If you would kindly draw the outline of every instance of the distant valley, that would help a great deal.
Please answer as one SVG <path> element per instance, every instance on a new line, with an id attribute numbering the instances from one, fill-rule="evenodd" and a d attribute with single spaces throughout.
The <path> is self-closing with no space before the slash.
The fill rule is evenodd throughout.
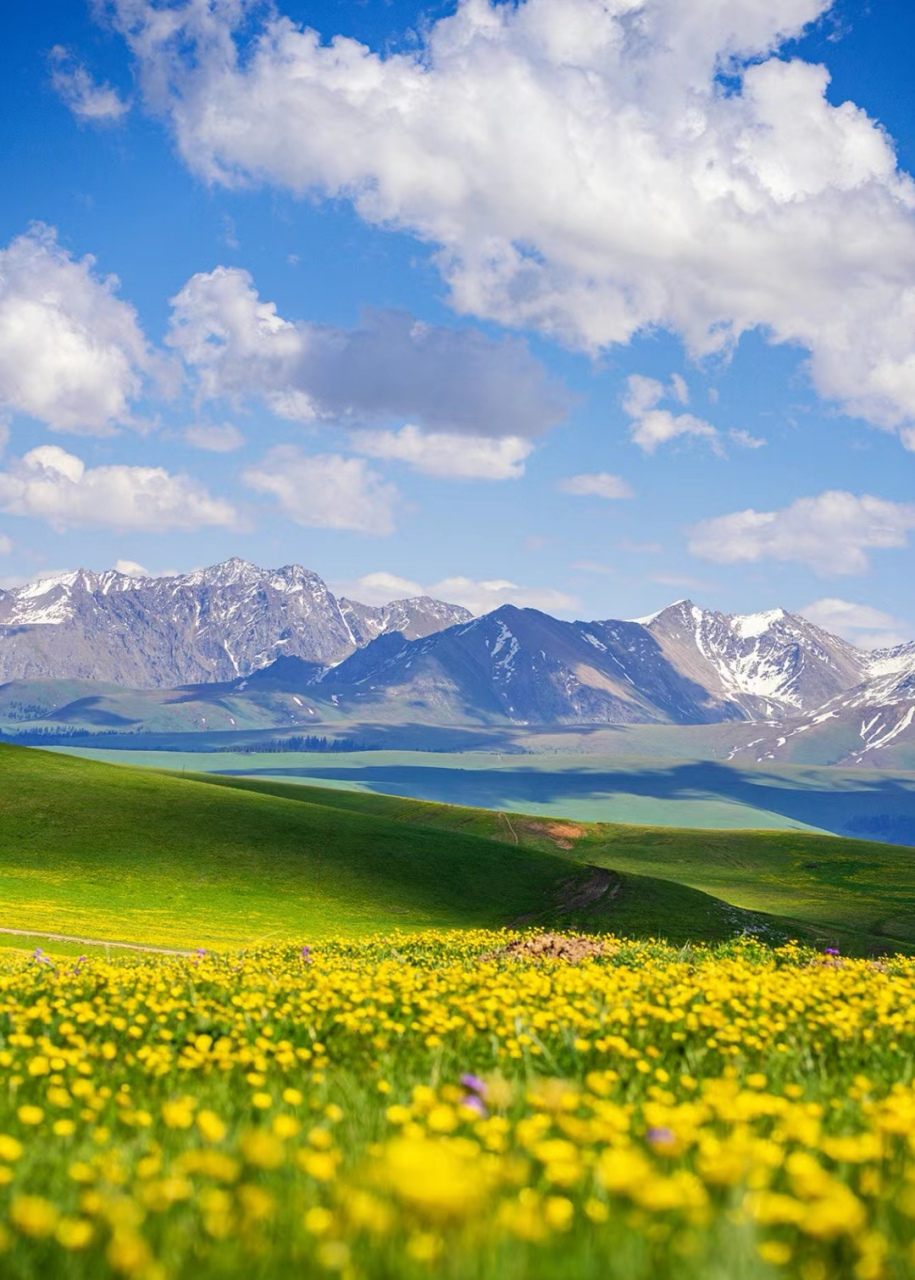
<path id="1" fill-rule="evenodd" d="M 271 571 L 236 560 L 175 578 L 140 578 L 80 571 L 0 594 L 0 728 L 9 739 L 41 741 L 93 732 L 114 735 L 254 734 L 252 742 L 297 736 L 304 743 L 368 745 L 389 744 L 395 727 L 411 726 L 415 741 L 433 746 L 445 731 L 475 733 L 474 746 L 498 732 L 517 749 L 554 729 L 563 733 L 694 727 L 696 753 L 743 760 L 909 767 L 915 764 L 915 643 L 879 653 L 860 650 L 797 615 L 777 609 L 752 615 L 724 615 L 681 601 L 642 620 L 563 621 L 538 611 L 504 606 L 478 619 L 457 605 L 421 596 L 377 608 L 335 596 L 318 575 L 297 565 Z M 705 736 L 715 744 L 712 752 L 700 749 Z"/>

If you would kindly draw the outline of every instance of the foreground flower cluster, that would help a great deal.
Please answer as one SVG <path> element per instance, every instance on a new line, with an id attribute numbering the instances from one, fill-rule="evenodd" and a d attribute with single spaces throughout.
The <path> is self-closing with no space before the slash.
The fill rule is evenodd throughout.
<path id="1" fill-rule="evenodd" d="M 504 953 L 505 935 L 456 932 L 211 956 L 76 961 L 39 956 L 0 962 L 0 1274 L 18 1280 L 123 1277 L 151 1280 L 295 1276 L 533 1278 L 797 1277 L 801 1280 L 881 1280 L 915 1275 L 915 962 L 904 958 L 874 964 L 743 942 L 715 951 L 610 941 L 605 954 L 574 965 Z"/>

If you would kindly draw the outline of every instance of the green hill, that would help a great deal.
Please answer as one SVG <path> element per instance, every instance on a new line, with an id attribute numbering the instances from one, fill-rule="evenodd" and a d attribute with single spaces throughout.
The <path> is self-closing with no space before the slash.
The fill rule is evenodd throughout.
<path id="1" fill-rule="evenodd" d="M 915 942 L 915 849 L 800 831 L 697 830 L 600 823 L 581 823 L 403 799 L 363 792 L 205 775 L 211 784 L 318 802 L 352 813 L 370 814 L 406 825 L 422 823 L 540 852 L 554 851 L 580 862 L 610 868 L 626 876 L 648 876 L 696 890 L 743 909 L 789 919 L 795 932 L 840 941 L 861 949 L 884 946 L 905 949 Z M 670 921 L 662 931 L 673 940 L 676 916 L 672 901 Z"/>
<path id="2" fill-rule="evenodd" d="M 126 768 L 50 753 L 0 745 L 0 897 L 3 928 L 163 945 L 204 946 L 432 926 L 503 925 L 525 918 L 529 923 L 665 936 L 674 941 L 727 938 L 746 926 L 774 936 L 839 937 L 851 950 L 906 941 L 905 925 L 887 927 L 912 909 L 901 882 L 914 883 L 915 855 L 896 847 L 790 833 L 679 832 L 565 823 L 335 790 Z M 816 896 L 797 860 L 834 868 L 830 891 Z M 852 909 L 860 888 L 862 907 Z"/>

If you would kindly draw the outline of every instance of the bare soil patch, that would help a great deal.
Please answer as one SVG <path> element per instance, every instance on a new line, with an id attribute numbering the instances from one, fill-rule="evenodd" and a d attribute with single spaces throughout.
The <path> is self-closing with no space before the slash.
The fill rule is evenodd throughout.
<path id="1" fill-rule="evenodd" d="M 558 960 L 573 964 L 609 953 L 607 945 L 599 939 L 580 936 L 569 936 L 548 932 L 529 938 L 519 938 L 509 943 L 503 948 L 485 955 L 481 959 L 511 958 L 541 960 Z"/>
<path id="2" fill-rule="evenodd" d="M 529 821 L 524 824 L 525 833 L 536 836 L 546 837 L 563 849 L 571 849 L 575 841 L 586 835 L 585 827 L 568 822 L 552 821 Z"/>

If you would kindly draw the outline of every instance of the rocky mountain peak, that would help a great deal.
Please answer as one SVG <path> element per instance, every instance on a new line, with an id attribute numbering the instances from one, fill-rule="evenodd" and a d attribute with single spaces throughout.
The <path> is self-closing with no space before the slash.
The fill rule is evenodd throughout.
<path id="1" fill-rule="evenodd" d="M 768 719 L 813 708 L 860 680 L 867 664 L 866 655 L 838 637 L 828 634 L 804 618 L 779 608 L 746 615 L 730 615 L 699 608 L 689 600 L 679 601 L 642 622 L 676 667 L 723 698 L 733 702 L 752 718 Z"/>
<path id="2" fill-rule="evenodd" d="M 317 573 L 295 564 L 269 571 L 239 557 L 172 577 L 135 577 L 111 570 L 100 574 L 81 569 L 15 588 L 0 595 L 0 682 L 22 678 L 92 678 L 137 688 L 232 680 L 266 666 L 282 655 L 327 667 L 340 662 L 355 649 L 385 632 L 400 631 L 409 637 L 424 635 L 470 617 L 463 608 L 427 598 L 398 602 L 376 609 L 352 601 L 340 603 Z"/>

